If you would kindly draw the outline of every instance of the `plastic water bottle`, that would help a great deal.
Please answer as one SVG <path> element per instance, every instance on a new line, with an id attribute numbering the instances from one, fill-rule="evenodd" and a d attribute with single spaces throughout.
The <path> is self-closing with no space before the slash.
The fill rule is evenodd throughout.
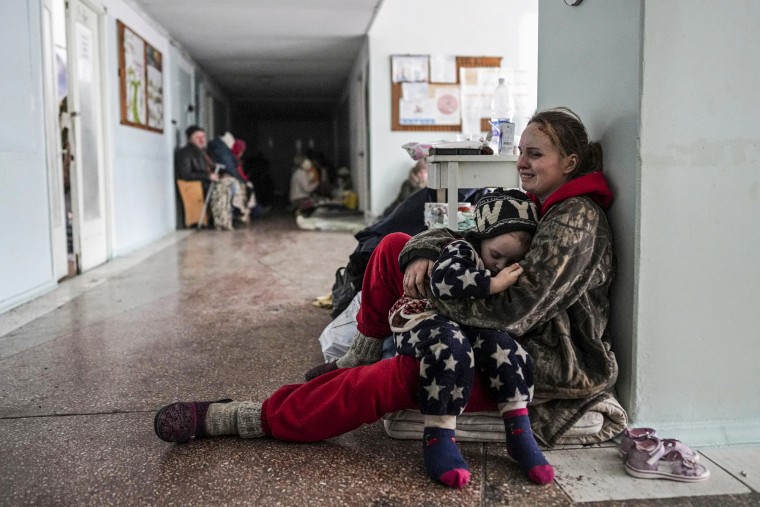
<path id="1" fill-rule="evenodd" d="M 492 136 L 490 144 L 493 149 L 495 154 L 512 154 L 514 147 L 514 125 L 513 121 L 514 107 L 512 96 L 505 82 L 505 78 L 499 78 L 498 84 L 493 93 L 491 98 L 490 111 L 492 130 Z"/>

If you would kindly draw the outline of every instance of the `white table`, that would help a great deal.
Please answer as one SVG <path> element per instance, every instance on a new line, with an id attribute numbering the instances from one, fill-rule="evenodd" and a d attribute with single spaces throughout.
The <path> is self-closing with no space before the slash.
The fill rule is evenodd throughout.
<path id="1" fill-rule="evenodd" d="M 448 202 L 448 210 L 449 228 L 457 230 L 458 188 L 475 188 L 492 187 L 519 188 L 520 184 L 518 173 L 516 169 L 517 155 L 434 155 L 427 158 L 428 167 L 428 188 L 438 189 L 438 200 Z M 447 200 L 443 195 L 445 190 L 449 190 Z"/>

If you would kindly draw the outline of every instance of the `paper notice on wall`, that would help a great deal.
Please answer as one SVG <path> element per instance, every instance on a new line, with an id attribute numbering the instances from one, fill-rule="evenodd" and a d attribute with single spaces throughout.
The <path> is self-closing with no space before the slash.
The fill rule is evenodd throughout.
<path id="1" fill-rule="evenodd" d="M 402 83 L 402 97 L 399 102 L 399 124 L 404 125 L 459 125 L 461 120 L 460 99 L 460 88 L 456 85 L 429 85 L 425 83 Z"/>
<path id="2" fill-rule="evenodd" d="M 430 81 L 434 83 L 456 83 L 457 78 L 456 69 L 456 57 L 452 55 L 430 55 L 429 60 Z"/>
<path id="3" fill-rule="evenodd" d="M 443 85 L 431 85 L 436 108 L 435 125 L 459 125 L 461 121 L 460 96 L 460 90 L 459 86 Z"/>
<path id="4" fill-rule="evenodd" d="M 429 97 L 429 89 L 427 83 L 419 83 L 405 82 L 401 84 L 401 92 L 402 90 L 401 99 L 409 101 L 424 100 Z"/>
<path id="5" fill-rule="evenodd" d="M 392 83 L 413 82 L 427 82 L 429 69 L 428 64 L 428 55 L 392 55 L 391 59 Z"/>
<path id="6" fill-rule="evenodd" d="M 399 99 L 399 123 L 402 125 L 434 125 L 436 115 L 434 99 L 428 98 L 412 100 Z"/>

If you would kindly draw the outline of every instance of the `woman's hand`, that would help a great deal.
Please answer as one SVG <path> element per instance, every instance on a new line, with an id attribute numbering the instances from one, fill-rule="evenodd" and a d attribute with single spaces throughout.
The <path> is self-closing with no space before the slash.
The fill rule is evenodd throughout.
<path id="1" fill-rule="evenodd" d="M 502 269 L 497 275 L 491 277 L 490 286 L 490 293 L 494 294 L 505 291 L 509 287 L 516 283 L 517 280 L 523 272 L 523 268 L 517 263 L 515 263 Z"/>
<path id="2" fill-rule="evenodd" d="M 433 265 L 433 261 L 425 258 L 417 258 L 409 263 L 404 273 L 403 285 L 404 293 L 409 296 L 415 298 L 422 298 L 426 297 L 426 280 L 429 280 L 432 274 Z"/>

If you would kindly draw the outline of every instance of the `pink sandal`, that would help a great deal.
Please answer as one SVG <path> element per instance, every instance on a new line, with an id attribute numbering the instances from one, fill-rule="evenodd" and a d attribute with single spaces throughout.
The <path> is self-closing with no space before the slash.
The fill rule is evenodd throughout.
<path id="1" fill-rule="evenodd" d="M 636 443 L 652 438 L 657 438 L 656 430 L 651 428 L 627 428 L 623 431 L 620 443 L 618 447 L 618 452 L 621 458 L 627 459 L 629 453 Z M 666 438 L 660 440 L 665 448 L 666 446 L 666 456 L 670 455 L 670 451 L 679 451 L 683 457 L 695 461 L 699 461 L 699 454 L 694 451 L 677 439 Z"/>
<path id="2" fill-rule="evenodd" d="M 635 441 L 642 441 L 656 436 L 656 430 L 652 428 L 627 428 L 623 431 L 620 443 L 618 447 L 618 452 L 621 458 L 626 459 L 630 451 L 635 445 Z"/>
<path id="3" fill-rule="evenodd" d="M 666 444 L 655 436 L 647 439 L 638 441 L 634 440 L 634 445 L 629 451 L 625 464 L 626 472 L 635 477 L 647 479 L 666 479 L 684 482 L 698 482 L 708 479 L 710 471 L 691 457 L 697 454 L 680 442 Z M 682 449 L 688 449 L 692 455 L 687 455 Z"/>

